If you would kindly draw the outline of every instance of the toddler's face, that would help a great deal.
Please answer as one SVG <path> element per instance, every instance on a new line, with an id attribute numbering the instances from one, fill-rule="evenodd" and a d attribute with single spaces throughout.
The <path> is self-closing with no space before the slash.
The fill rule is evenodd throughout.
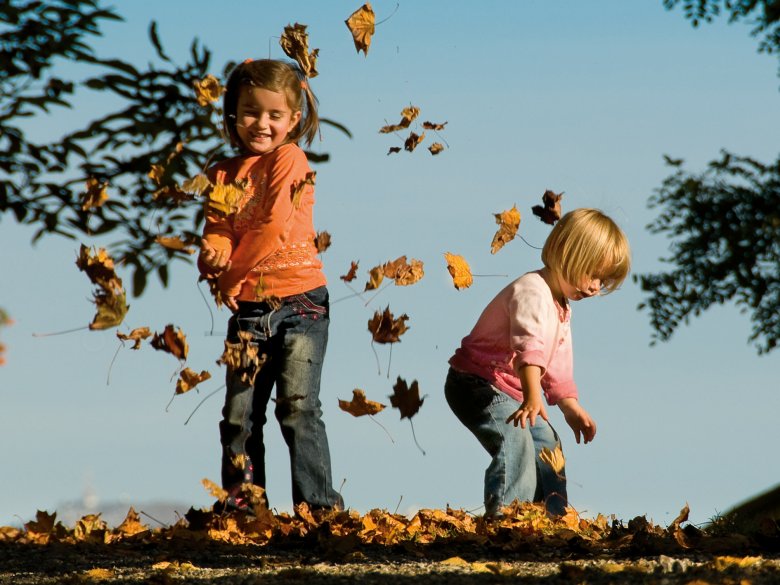
<path id="1" fill-rule="evenodd" d="M 572 301 L 577 301 L 596 296 L 598 296 L 605 286 L 605 284 L 601 277 L 584 276 L 583 280 L 575 285 L 568 282 L 561 276 L 559 280 L 561 293 L 568 299 Z"/>
<path id="2" fill-rule="evenodd" d="M 237 105 L 236 120 L 236 133 L 246 148 L 256 154 L 265 154 L 274 150 L 287 141 L 287 136 L 300 120 L 300 111 L 292 112 L 287 103 L 285 96 L 281 93 L 262 88 L 248 86 L 241 89 Z"/>

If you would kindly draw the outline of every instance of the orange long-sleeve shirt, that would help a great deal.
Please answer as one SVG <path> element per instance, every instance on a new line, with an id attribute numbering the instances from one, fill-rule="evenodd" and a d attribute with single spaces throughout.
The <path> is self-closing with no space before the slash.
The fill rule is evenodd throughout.
<path id="1" fill-rule="evenodd" d="M 230 269 L 219 275 L 218 286 L 223 295 L 235 297 L 239 300 L 257 301 L 270 296 L 284 297 L 305 292 L 327 284 L 314 242 L 316 234 L 313 223 L 314 187 L 307 183 L 298 197 L 294 197 L 297 187 L 303 184 L 311 170 L 304 152 L 295 144 L 289 143 L 281 146 L 272 152 L 264 155 L 241 155 L 216 164 L 207 171 L 210 181 L 215 184 L 244 183 L 244 194 L 235 213 L 225 215 L 207 207 L 203 238 L 217 250 L 227 250 L 231 261 Z M 209 268 L 199 262 L 201 273 L 209 277 Z"/>

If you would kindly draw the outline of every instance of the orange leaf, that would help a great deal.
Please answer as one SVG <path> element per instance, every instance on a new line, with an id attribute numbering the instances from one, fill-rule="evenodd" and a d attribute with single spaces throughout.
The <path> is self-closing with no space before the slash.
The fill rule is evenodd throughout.
<path id="1" fill-rule="evenodd" d="M 124 334 L 118 331 L 116 333 L 117 337 L 122 341 L 127 341 L 131 340 L 135 343 L 130 349 L 136 350 L 140 349 L 141 342 L 151 336 L 152 334 L 148 326 L 133 329 L 129 334 Z"/>
<path id="2" fill-rule="evenodd" d="M 494 254 L 515 237 L 517 233 L 521 219 L 520 213 L 514 205 L 511 209 L 495 214 L 495 219 L 499 227 L 493 238 L 491 245 L 491 253 Z"/>
<path id="3" fill-rule="evenodd" d="M 431 144 L 428 148 L 432 155 L 437 155 L 445 149 L 444 145 L 438 142 L 434 142 L 436 143 Z"/>
<path id="4" fill-rule="evenodd" d="M 411 387 L 407 386 L 407 382 L 399 376 L 396 383 L 393 387 L 394 394 L 390 396 L 391 405 L 395 408 L 399 409 L 401 415 L 401 419 L 406 418 L 410 418 L 418 412 L 424 401 L 419 395 L 419 389 L 417 379 L 412 382 Z"/>
<path id="5" fill-rule="evenodd" d="M 369 282 L 367 282 L 364 289 L 365 291 L 377 289 L 383 280 L 385 272 L 384 265 L 379 265 L 374 267 L 369 270 Z"/>
<path id="6" fill-rule="evenodd" d="M 306 187 L 307 186 L 315 186 L 316 171 L 306 172 L 305 177 L 292 185 L 291 200 L 293 205 L 297 210 L 300 206 L 300 201 Z"/>
<path id="7" fill-rule="evenodd" d="M 213 497 L 217 499 L 218 501 L 223 502 L 228 498 L 228 492 L 212 481 L 206 478 L 205 478 L 200 481 L 204 487 L 209 493 Z"/>
<path id="8" fill-rule="evenodd" d="M 171 353 L 175 357 L 182 361 L 186 360 L 188 352 L 188 345 L 186 337 L 180 328 L 175 331 L 173 324 L 168 324 L 165 328 L 162 334 L 155 333 L 151 342 L 153 348 Z"/>
<path id="9" fill-rule="evenodd" d="M 86 190 L 82 197 L 82 210 L 85 211 L 95 208 L 101 207 L 108 199 L 107 188 L 108 184 L 107 182 L 103 183 L 94 178 L 89 178 L 86 183 Z"/>
<path id="10" fill-rule="evenodd" d="M 306 25 L 296 23 L 293 25 L 287 25 L 280 39 L 280 45 L 287 56 L 295 60 L 299 65 L 304 74 L 308 78 L 315 78 L 318 74 L 316 67 L 316 60 L 318 55 L 319 49 L 315 49 L 309 53 L 308 46 L 308 33 L 306 33 Z"/>
<path id="11" fill-rule="evenodd" d="M 225 92 L 225 88 L 221 85 L 217 78 L 209 74 L 201 80 L 194 81 L 195 92 L 198 104 L 204 107 L 219 100 L 220 96 Z"/>
<path id="12" fill-rule="evenodd" d="M 189 244 L 183 241 L 180 236 L 169 237 L 161 236 L 157 236 L 155 241 L 164 247 L 171 250 L 181 251 L 191 255 L 195 253 L 196 250 Z"/>
<path id="13" fill-rule="evenodd" d="M 355 47 L 358 53 L 362 50 L 366 57 L 371 42 L 371 38 L 375 31 L 375 15 L 371 6 L 369 3 L 365 3 L 348 18 L 345 22 L 353 36 Z"/>
<path id="14" fill-rule="evenodd" d="M 330 247 L 331 243 L 331 235 L 326 231 L 317 232 L 314 243 L 318 253 L 322 253 Z"/>
<path id="15" fill-rule="evenodd" d="M 202 382 L 211 378 L 211 374 L 209 372 L 204 370 L 199 374 L 189 368 L 185 368 L 180 374 L 179 378 L 177 381 L 175 392 L 177 394 L 182 394 L 187 392 Z"/>
<path id="16" fill-rule="evenodd" d="M 139 514 L 131 507 L 122 523 L 114 530 L 124 536 L 132 536 L 149 531 L 149 528 L 141 523 Z"/>
<path id="17" fill-rule="evenodd" d="M 462 256 L 445 252 L 445 258 L 447 262 L 447 267 L 452 277 L 455 288 L 459 290 L 461 289 L 470 287 L 473 282 L 472 274 L 469 265 Z"/>
<path id="18" fill-rule="evenodd" d="M 359 265 L 359 261 L 352 261 L 350 268 L 347 274 L 340 276 L 340 278 L 346 282 L 350 282 L 356 278 L 356 273 Z"/>
<path id="19" fill-rule="evenodd" d="M 378 310 L 368 322 L 368 329 L 372 334 L 373 340 L 379 343 L 394 343 L 400 341 L 400 336 L 409 329 L 405 323 L 409 318 L 406 314 L 402 314 L 398 319 L 394 319 L 393 315 L 390 311 L 388 306 L 381 314 Z"/>
<path id="20" fill-rule="evenodd" d="M 80 252 L 76 262 L 77 267 L 82 271 L 85 272 L 92 283 L 106 290 L 111 290 L 117 292 L 122 289 L 122 283 L 116 274 L 114 262 L 103 247 L 94 251 L 86 246 L 82 244 L 80 248 Z"/>
<path id="21" fill-rule="evenodd" d="M 375 401 L 367 400 L 364 391 L 360 389 L 353 389 L 353 397 L 351 401 L 338 399 L 339 407 L 343 410 L 351 414 L 355 417 L 366 415 L 373 415 L 383 410 L 387 406 Z"/>
<path id="22" fill-rule="evenodd" d="M 557 194 L 550 190 L 546 190 L 542 196 L 543 206 L 533 206 L 532 209 L 533 214 L 540 218 L 545 223 L 552 225 L 556 223 L 560 219 L 562 214 L 560 201 L 564 192 Z"/>
<path id="23" fill-rule="evenodd" d="M 399 286 L 404 286 L 413 284 L 420 280 L 424 275 L 423 265 L 422 261 L 416 259 L 412 259 L 411 263 L 407 263 L 406 256 L 402 256 L 393 261 L 383 264 L 384 276 L 394 280 L 395 284 Z"/>

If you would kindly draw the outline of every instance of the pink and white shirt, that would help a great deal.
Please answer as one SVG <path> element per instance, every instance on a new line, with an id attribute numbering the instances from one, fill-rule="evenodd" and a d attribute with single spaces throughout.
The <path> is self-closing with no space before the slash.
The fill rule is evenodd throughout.
<path id="1" fill-rule="evenodd" d="M 522 388 L 517 373 L 518 368 L 529 365 L 539 366 L 542 370 L 541 385 L 548 404 L 553 405 L 563 398 L 578 398 L 577 388 L 573 378 L 573 351 L 570 325 L 571 309 L 568 301 L 563 307 L 558 303 L 539 270 L 524 274 L 506 287 L 487 305 L 470 334 L 463 338 L 460 346 L 448 362 L 455 370 L 480 376 L 519 402 L 523 401 Z"/>

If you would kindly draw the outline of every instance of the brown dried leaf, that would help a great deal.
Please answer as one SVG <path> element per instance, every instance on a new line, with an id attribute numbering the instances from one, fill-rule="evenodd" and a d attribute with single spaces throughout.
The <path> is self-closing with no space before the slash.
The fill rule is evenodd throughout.
<path id="1" fill-rule="evenodd" d="M 315 78 L 318 74 L 316 67 L 316 60 L 318 56 L 319 49 L 315 49 L 309 52 L 308 47 L 308 34 L 306 31 L 307 25 L 296 23 L 293 25 L 287 25 L 280 39 L 280 45 L 286 55 L 296 61 L 307 78 Z"/>
<path id="2" fill-rule="evenodd" d="M 193 82 L 195 88 L 195 92 L 198 104 L 205 107 L 212 103 L 217 102 L 225 91 L 225 87 L 221 85 L 217 78 L 210 74 L 205 76 L 202 80 L 197 80 Z"/>
<path id="3" fill-rule="evenodd" d="M 365 291 L 377 289 L 383 280 L 384 279 L 385 271 L 384 265 L 379 265 L 374 267 L 369 270 L 369 280 L 366 284 L 364 290 Z"/>
<path id="4" fill-rule="evenodd" d="M 356 417 L 367 415 L 373 415 L 383 410 L 387 406 L 375 401 L 367 400 L 364 390 L 359 389 L 353 389 L 353 397 L 351 401 L 339 399 L 338 402 L 340 408 Z"/>
<path id="5" fill-rule="evenodd" d="M 510 209 L 494 215 L 499 228 L 493 238 L 491 245 L 491 254 L 494 254 L 515 237 L 517 233 L 521 219 L 521 216 L 515 205 Z"/>
<path id="6" fill-rule="evenodd" d="M 134 341 L 134 345 L 130 349 L 136 350 L 140 349 L 142 341 L 146 339 L 152 335 L 149 327 L 141 327 L 133 329 L 129 334 L 124 334 L 118 331 L 117 330 L 116 334 L 120 341 Z"/>
<path id="7" fill-rule="evenodd" d="M 410 388 L 405 381 L 399 376 L 396 383 L 393 387 L 394 394 L 390 396 L 391 405 L 395 408 L 399 408 L 401 419 L 410 418 L 418 412 L 424 401 L 419 394 L 419 388 L 417 380 L 413 381 Z"/>
<path id="8" fill-rule="evenodd" d="M 388 306 L 383 312 L 376 311 L 374 315 L 368 322 L 368 329 L 372 334 L 373 341 L 384 344 L 399 342 L 402 334 L 406 332 L 409 328 L 405 323 L 409 318 L 405 313 L 395 319 Z"/>
<path id="9" fill-rule="evenodd" d="M 532 209 L 533 214 L 540 218 L 546 224 L 553 225 L 560 219 L 562 214 L 560 201 L 564 192 L 557 194 L 550 190 L 546 190 L 542 196 L 543 206 L 533 206 Z"/>
<path id="10" fill-rule="evenodd" d="M 447 268 L 452 277 L 455 288 L 459 290 L 463 288 L 467 288 L 471 286 L 473 282 L 473 278 L 470 267 L 466 260 L 460 255 L 448 253 L 444 253 L 447 264 Z"/>
<path id="11" fill-rule="evenodd" d="M 155 333 L 152 339 L 151 344 L 155 349 L 164 351 L 170 353 L 179 360 L 185 361 L 188 353 L 188 343 L 185 335 L 180 328 L 176 331 L 173 324 L 168 324 L 165 328 L 162 334 Z"/>
<path id="12" fill-rule="evenodd" d="M 393 280 L 397 286 L 404 286 L 413 284 L 420 280 L 424 275 L 423 262 L 416 259 L 412 259 L 411 263 L 407 263 L 407 256 L 401 256 L 395 260 L 383 264 L 384 276 Z"/>
<path id="13" fill-rule="evenodd" d="M 181 190 L 185 193 L 197 196 L 202 195 L 211 185 L 211 183 L 206 175 L 201 173 L 184 181 L 181 185 Z"/>
<path id="14" fill-rule="evenodd" d="M 293 205 L 297 210 L 300 206 L 300 201 L 306 187 L 307 186 L 314 186 L 316 179 L 316 171 L 306 172 L 305 177 L 292 185 L 291 190 L 291 200 Z"/>
<path id="15" fill-rule="evenodd" d="M 331 235 L 326 231 L 317 232 L 314 243 L 318 253 L 323 253 L 330 247 L 331 243 Z"/>
<path id="16" fill-rule="evenodd" d="M 435 142 L 428 147 L 428 149 L 433 156 L 437 155 L 445 149 L 444 145 L 438 142 Z"/>
<path id="17" fill-rule="evenodd" d="M 402 148 L 400 147 L 390 147 L 387 154 L 388 155 L 401 152 Z"/>
<path id="18" fill-rule="evenodd" d="M 164 247 L 171 250 L 180 251 L 191 255 L 195 253 L 196 249 L 190 244 L 183 241 L 180 236 L 169 237 L 161 236 L 157 236 L 155 241 Z"/>
<path id="19" fill-rule="evenodd" d="M 259 355 L 259 348 L 256 344 L 251 342 L 252 336 L 249 332 L 240 331 L 238 334 L 239 340 L 238 344 L 226 341 L 224 343 L 225 348 L 221 357 L 217 360 L 217 364 L 225 364 L 229 370 L 239 377 L 242 382 L 247 385 L 253 385 L 257 375 L 267 358 L 265 354 Z"/>
<path id="20" fill-rule="evenodd" d="M 204 370 L 199 374 L 189 368 L 185 368 L 180 374 L 179 378 L 176 383 L 175 394 L 182 394 L 187 392 L 202 382 L 211 378 L 211 374 L 207 371 Z"/>
<path id="21" fill-rule="evenodd" d="M 442 131 L 449 122 L 440 123 L 436 123 L 428 121 L 424 121 L 422 125 L 423 129 L 428 129 L 436 131 Z"/>
<path id="22" fill-rule="evenodd" d="M 395 125 L 387 125 L 380 128 L 379 133 L 389 133 L 408 128 L 415 119 L 419 116 L 420 110 L 417 106 L 410 106 L 403 109 L 401 113 L 401 121 Z"/>
<path id="23" fill-rule="evenodd" d="M 82 196 L 82 210 L 87 211 L 91 209 L 101 207 L 108 199 L 107 188 L 109 183 L 105 182 L 102 183 L 94 178 L 89 178 L 86 183 L 86 188 L 85 192 Z"/>
<path id="24" fill-rule="evenodd" d="M 352 34 L 356 50 L 358 53 L 362 50 L 366 57 L 371 42 L 371 38 L 375 31 L 375 15 L 370 3 L 365 3 L 348 18 L 345 22 L 348 28 Z"/>
<path id="25" fill-rule="evenodd" d="M 425 132 L 418 136 L 415 132 L 411 132 L 404 144 L 404 149 L 410 152 L 414 151 L 419 144 L 424 140 L 425 136 Z"/>
<path id="26" fill-rule="evenodd" d="M 356 277 L 357 269 L 358 269 L 359 261 L 352 261 L 350 268 L 347 274 L 340 276 L 340 279 L 344 280 L 345 282 L 349 282 L 353 281 Z"/>
<path id="27" fill-rule="evenodd" d="M 104 248 L 94 250 L 82 244 L 80 248 L 80 252 L 76 262 L 77 267 L 82 271 L 85 272 L 92 283 L 106 290 L 120 291 L 122 287 L 121 279 L 116 275 L 114 261 L 108 254 Z"/>

